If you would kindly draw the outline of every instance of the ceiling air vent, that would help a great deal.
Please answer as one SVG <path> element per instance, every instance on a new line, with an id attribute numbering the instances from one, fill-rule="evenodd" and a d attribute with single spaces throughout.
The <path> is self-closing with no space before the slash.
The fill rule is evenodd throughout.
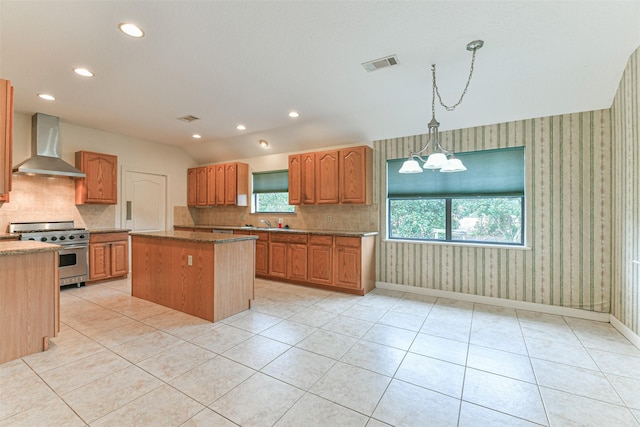
<path id="1" fill-rule="evenodd" d="M 389 56 L 370 61 L 362 64 L 366 71 L 370 72 L 373 71 L 398 64 L 398 60 L 396 55 L 391 55 Z"/>
<path id="2" fill-rule="evenodd" d="M 199 118 L 192 115 L 185 115 L 187 116 L 180 117 L 177 119 L 188 123 L 189 123 L 199 119 Z"/>

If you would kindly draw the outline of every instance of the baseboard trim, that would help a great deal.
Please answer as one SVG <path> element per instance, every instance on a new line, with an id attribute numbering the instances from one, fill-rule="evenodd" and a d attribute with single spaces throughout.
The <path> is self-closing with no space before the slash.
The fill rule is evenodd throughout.
<path id="1" fill-rule="evenodd" d="M 597 321 L 610 323 L 612 316 L 608 313 L 599 313 L 586 310 L 519 301 L 454 292 L 402 285 L 385 282 L 376 282 L 376 287 L 382 289 L 394 290 L 404 292 L 463 301 L 531 311 Z M 640 341 L 640 337 L 634 334 L 637 340 Z M 629 338 L 625 333 L 621 331 L 625 337 Z M 636 341 L 631 341 L 637 346 Z M 632 334 L 632 330 L 627 330 Z"/>
<path id="2" fill-rule="evenodd" d="M 630 341 L 633 345 L 640 349 L 640 337 L 636 334 L 629 328 L 621 322 L 612 314 L 610 316 L 610 321 L 611 325 Z"/>

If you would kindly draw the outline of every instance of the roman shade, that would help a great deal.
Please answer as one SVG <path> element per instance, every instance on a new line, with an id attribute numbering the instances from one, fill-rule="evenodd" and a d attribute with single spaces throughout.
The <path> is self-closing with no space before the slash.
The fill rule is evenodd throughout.
<path id="1" fill-rule="evenodd" d="M 453 174 L 429 170 L 425 170 L 423 174 L 399 174 L 399 170 L 406 159 L 392 159 L 387 161 L 387 178 L 388 198 L 466 197 L 471 196 L 524 196 L 524 147 L 515 147 L 511 148 L 478 151 L 455 154 L 467 166 L 467 171 Z"/>
<path id="2" fill-rule="evenodd" d="M 257 172 L 253 173 L 253 194 L 268 193 L 275 193 L 288 192 L 288 170 L 279 170 L 281 171 Z"/>

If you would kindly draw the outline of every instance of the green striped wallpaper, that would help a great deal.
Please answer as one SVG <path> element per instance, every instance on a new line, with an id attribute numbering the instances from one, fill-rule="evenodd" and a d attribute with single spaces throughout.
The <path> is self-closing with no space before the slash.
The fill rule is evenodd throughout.
<path id="1" fill-rule="evenodd" d="M 613 162 L 612 185 L 614 191 L 612 197 L 613 212 L 612 225 L 612 262 L 613 266 L 612 283 L 612 314 L 635 333 L 640 335 L 640 264 L 632 262 L 640 260 L 640 69 L 640 47 L 631 56 L 627 64 L 612 106 L 613 149 Z"/>
<path id="2" fill-rule="evenodd" d="M 588 310 L 609 313 L 611 301 L 611 268 L 612 180 L 611 113 L 609 109 L 442 132 L 441 136 L 444 146 L 456 152 L 519 146 L 525 146 L 526 202 L 526 248 L 506 248 L 386 241 L 386 160 L 405 157 L 410 150 L 416 151 L 424 145 L 427 135 L 421 135 L 374 141 L 375 203 L 380 206 L 380 234 L 378 238 L 377 281 Z M 429 173 L 423 173 L 416 179 L 428 179 Z"/>

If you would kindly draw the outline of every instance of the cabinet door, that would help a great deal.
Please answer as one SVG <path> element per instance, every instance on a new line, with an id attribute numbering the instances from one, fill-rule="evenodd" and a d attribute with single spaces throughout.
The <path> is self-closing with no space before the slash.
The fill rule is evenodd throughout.
<path id="1" fill-rule="evenodd" d="M 187 172 L 187 205 L 191 207 L 196 206 L 197 202 L 197 168 L 190 168 Z"/>
<path id="2" fill-rule="evenodd" d="M 255 269 L 256 275 L 260 275 L 265 276 L 269 274 L 269 266 L 268 262 L 269 246 L 268 242 L 260 241 L 256 241 L 255 260 Z"/>
<path id="3" fill-rule="evenodd" d="M 225 205 L 236 205 L 237 201 L 237 167 L 235 163 L 225 164 Z"/>
<path id="4" fill-rule="evenodd" d="M 307 204 L 312 204 L 316 203 L 316 176 L 315 153 L 305 153 L 301 155 L 301 165 L 302 169 L 301 171 L 302 203 Z"/>
<path id="5" fill-rule="evenodd" d="M 2 160 L 0 163 L 0 202 L 5 202 L 9 201 L 9 191 L 11 190 L 12 170 L 13 129 L 14 112 L 13 105 L 13 88 L 10 81 L 6 80 L 0 79 L 0 113 L 0 151 Z"/>
<path id="6" fill-rule="evenodd" d="M 121 241 L 119 242 L 114 242 L 110 244 L 110 255 L 111 261 L 110 272 L 111 276 L 122 276 L 128 274 L 128 241 Z"/>
<path id="7" fill-rule="evenodd" d="M 359 238 L 343 237 L 336 237 L 336 249 L 334 266 L 335 268 L 335 285 L 347 288 L 357 289 L 361 289 L 361 242 Z"/>
<path id="8" fill-rule="evenodd" d="M 220 165 L 215 165 L 215 181 L 216 185 L 215 198 L 215 205 L 225 205 L 225 164 Z"/>
<path id="9" fill-rule="evenodd" d="M 290 155 L 288 159 L 288 189 L 289 205 L 298 205 L 302 203 L 302 182 L 301 155 Z"/>
<path id="10" fill-rule="evenodd" d="M 318 245 L 310 244 L 308 247 L 308 280 L 313 283 L 329 285 L 333 285 L 333 249 L 332 245 Z"/>
<path id="11" fill-rule="evenodd" d="M 80 151 L 76 153 L 76 167 L 83 171 L 87 177 L 76 179 L 76 204 L 92 203 L 99 204 L 117 204 L 117 156 L 100 153 L 96 153 L 84 151 Z"/>
<path id="12" fill-rule="evenodd" d="M 328 151 L 326 152 L 319 152 L 315 153 L 316 162 L 315 163 L 316 169 L 315 174 L 316 180 L 315 184 L 316 192 L 316 203 L 321 204 L 339 204 L 338 189 L 338 169 L 339 165 L 338 156 L 338 151 Z"/>
<path id="13" fill-rule="evenodd" d="M 216 205 L 216 170 L 215 166 L 206 166 L 207 176 L 207 203 L 206 201 L 207 206 L 212 206 Z"/>
<path id="14" fill-rule="evenodd" d="M 371 172 L 372 165 L 371 148 L 363 146 L 339 150 L 339 189 L 340 203 L 346 203 L 363 204 L 371 202 Z"/>
<path id="15" fill-rule="evenodd" d="M 303 281 L 307 279 L 307 244 L 288 244 L 287 277 L 289 279 Z"/>
<path id="16" fill-rule="evenodd" d="M 207 173 L 207 167 L 200 167 L 196 169 L 197 179 L 197 183 L 196 187 L 197 191 L 197 206 L 207 206 L 207 194 L 208 196 L 207 185 L 208 180 Z"/>
<path id="17" fill-rule="evenodd" d="M 90 273 L 89 277 L 90 281 L 104 279 L 109 277 L 110 263 L 110 257 L 109 244 L 104 243 L 89 244 L 89 252 L 90 260 L 89 258 Z"/>
<path id="18" fill-rule="evenodd" d="M 268 261 L 269 265 L 269 275 L 275 277 L 286 278 L 287 272 L 287 244 L 279 242 L 269 242 L 269 257 Z"/>

